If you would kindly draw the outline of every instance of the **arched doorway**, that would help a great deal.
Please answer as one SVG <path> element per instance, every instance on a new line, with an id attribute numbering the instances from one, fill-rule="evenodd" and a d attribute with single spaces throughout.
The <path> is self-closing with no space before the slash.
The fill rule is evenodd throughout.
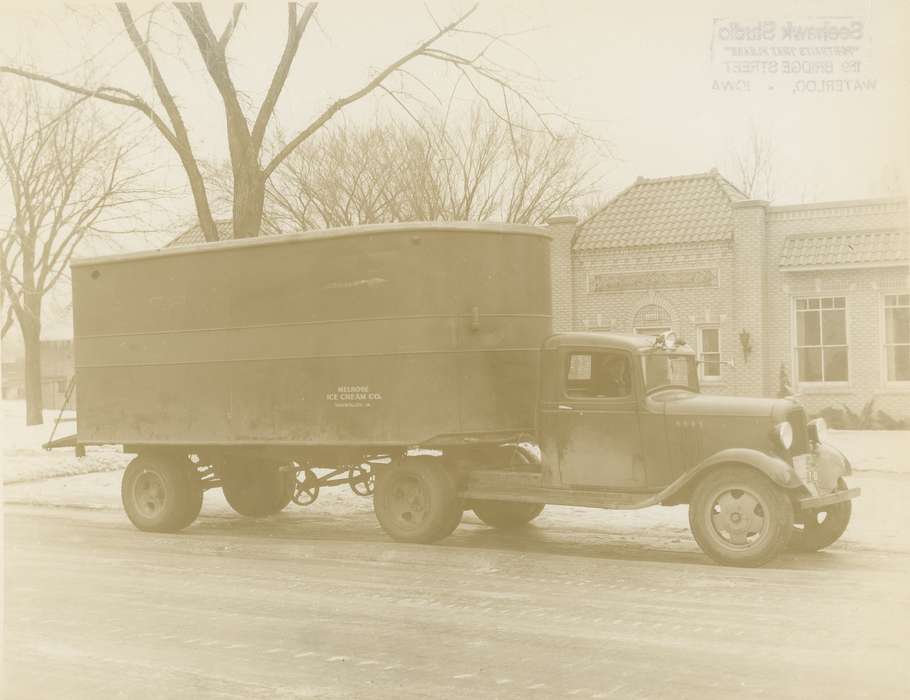
<path id="1" fill-rule="evenodd" d="M 657 304 L 652 304 L 643 305 L 636 313 L 633 319 L 633 329 L 636 334 L 649 335 L 658 335 L 672 330 L 672 320 L 669 312 L 663 307 Z"/>

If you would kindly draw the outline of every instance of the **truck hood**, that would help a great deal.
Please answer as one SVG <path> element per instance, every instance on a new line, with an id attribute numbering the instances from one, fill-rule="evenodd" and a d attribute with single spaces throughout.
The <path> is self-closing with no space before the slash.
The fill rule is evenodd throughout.
<path id="1" fill-rule="evenodd" d="M 785 415 L 789 402 L 785 400 L 747 397 L 739 397 L 699 394 L 676 390 L 654 393 L 649 400 L 662 404 L 666 415 L 717 416 L 740 416 L 770 418 L 775 415 Z"/>

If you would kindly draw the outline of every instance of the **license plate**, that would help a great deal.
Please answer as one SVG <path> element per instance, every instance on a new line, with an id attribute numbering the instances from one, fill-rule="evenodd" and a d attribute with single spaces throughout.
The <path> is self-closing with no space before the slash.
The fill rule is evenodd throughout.
<path id="1" fill-rule="evenodd" d="M 798 476 L 809 489 L 813 496 L 817 494 L 818 471 L 814 460 L 811 454 L 794 456 L 793 461 L 794 468 Z"/>

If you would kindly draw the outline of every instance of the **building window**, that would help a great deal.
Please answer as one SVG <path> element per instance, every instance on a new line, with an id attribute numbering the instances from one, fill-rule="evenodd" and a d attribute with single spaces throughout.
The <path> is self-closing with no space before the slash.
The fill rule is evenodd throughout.
<path id="1" fill-rule="evenodd" d="M 633 320 L 634 333 L 645 335 L 658 335 L 671 330 L 671 318 L 669 312 L 664 308 L 655 304 L 649 304 L 641 308 L 636 314 Z"/>
<path id="2" fill-rule="evenodd" d="M 796 343 L 798 378 L 800 382 L 846 382 L 848 378 L 848 352 L 846 328 L 846 310 L 845 297 L 796 298 Z"/>
<path id="3" fill-rule="evenodd" d="M 885 356 L 887 377 L 887 381 L 910 381 L 910 294 L 900 294 L 898 295 L 885 295 L 884 299 L 885 343 Z"/>
<path id="4" fill-rule="evenodd" d="M 721 366 L 720 343 L 719 326 L 703 326 L 698 328 L 698 342 L 701 378 L 707 381 L 719 381 L 721 377 Z"/>

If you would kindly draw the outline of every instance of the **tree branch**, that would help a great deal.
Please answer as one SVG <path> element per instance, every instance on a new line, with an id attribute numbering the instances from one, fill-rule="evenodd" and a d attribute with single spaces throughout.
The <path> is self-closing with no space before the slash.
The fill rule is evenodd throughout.
<path id="1" fill-rule="evenodd" d="M 302 143 L 327 122 L 344 107 L 360 99 L 374 90 L 390 75 L 401 67 L 419 56 L 424 55 L 429 48 L 442 37 L 452 32 L 463 23 L 476 11 L 478 5 L 474 4 L 468 11 L 451 23 L 440 30 L 413 50 L 402 56 L 382 70 L 371 80 L 358 90 L 336 101 L 274 156 L 264 169 L 264 174 L 267 178 L 281 162 Z"/>
<path id="2" fill-rule="evenodd" d="M 284 50 L 272 78 L 268 91 L 259 111 L 252 130 L 252 138 L 254 146 L 258 151 L 263 142 L 265 132 L 283 88 L 298 50 L 300 41 L 317 6 L 317 2 L 310 2 L 304 9 L 302 17 L 297 21 L 296 14 L 296 4 L 290 3 L 288 7 L 288 23 L 287 36 Z"/>
<path id="3" fill-rule="evenodd" d="M 117 105 L 130 107 L 146 115 L 172 146 L 177 147 L 175 134 L 152 108 L 138 96 L 124 89 L 108 86 L 101 86 L 92 90 L 58 80 L 51 77 L 9 66 L 0 66 L 0 72 L 18 76 L 33 81 L 48 84 L 63 90 L 89 98 L 97 99 Z"/>
<path id="4" fill-rule="evenodd" d="M 229 42 L 238 23 L 241 12 L 243 8 L 243 3 L 235 3 L 233 6 L 232 17 L 226 26 L 218 40 L 219 46 L 224 50 Z"/>
<path id="5" fill-rule="evenodd" d="M 200 226 L 207 241 L 218 241 L 218 236 L 209 205 L 204 182 L 194 155 L 186 127 L 181 114 L 164 80 L 147 44 L 140 35 L 128 7 L 125 3 L 117 3 L 116 7 L 132 44 L 142 60 L 151 79 L 155 90 L 165 109 L 171 122 L 175 137 L 172 144 L 186 171 L 196 206 Z"/>

